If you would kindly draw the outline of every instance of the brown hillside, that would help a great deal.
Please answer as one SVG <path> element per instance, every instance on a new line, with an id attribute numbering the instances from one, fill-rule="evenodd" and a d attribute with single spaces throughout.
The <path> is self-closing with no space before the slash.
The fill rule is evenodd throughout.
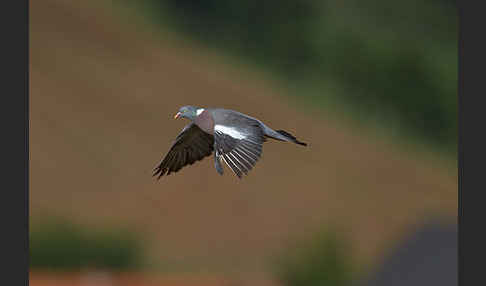
<path id="1" fill-rule="evenodd" d="M 397 150 L 393 145 L 356 135 L 349 129 L 325 116 L 296 109 L 275 84 L 256 75 L 225 65 L 190 45 L 143 31 L 143 25 L 130 24 L 132 20 L 88 1 L 30 1 L 31 29 L 31 130 L 31 189 L 30 202 L 33 221 L 47 214 L 59 214 L 87 224 L 119 223 L 148 234 L 151 257 L 164 265 L 181 265 L 194 270 L 257 271 L 265 268 L 268 257 L 282 249 L 288 240 L 328 225 L 337 225 L 352 238 L 356 258 L 363 263 L 372 262 L 398 237 L 426 215 L 436 213 L 445 214 L 454 219 L 457 212 L 456 177 L 447 169 L 437 168 L 437 163 Z M 226 167 L 224 176 L 218 176 L 209 158 L 157 182 L 151 176 L 152 169 L 165 153 L 185 123 L 171 118 L 179 107 L 187 104 L 231 108 L 258 117 L 273 127 L 287 130 L 309 144 L 308 148 L 279 142 L 266 142 L 263 158 L 249 176 L 240 181 Z"/>

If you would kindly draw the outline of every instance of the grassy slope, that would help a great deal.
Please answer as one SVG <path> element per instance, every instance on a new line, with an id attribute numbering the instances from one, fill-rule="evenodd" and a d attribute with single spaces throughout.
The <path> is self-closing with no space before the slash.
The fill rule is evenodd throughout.
<path id="1" fill-rule="evenodd" d="M 47 0 L 31 2 L 31 211 L 33 220 L 47 214 L 65 215 L 86 224 L 123 223 L 148 234 L 154 262 L 183 269 L 229 271 L 257 271 L 291 239 L 306 234 L 324 224 L 338 225 L 351 236 L 357 260 L 365 264 L 373 261 L 399 236 L 427 213 L 440 212 L 454 219 L 457 212 L 456 173 L 424 157 L 400 151 L 394 146 L 369 136 L 359 135 L 331 117 L 326 117 L 313 111 L 303 112 L 279 94 L 283 91 L 270 81 L 266 82 L 255 73 L 243 72 L 225 65 L 187 43 L 169 38 L 159 40 L 141 25 L 135 25 L 128 17 L 123 20 L 93 3 Z M 164 154 L 185 123 L 171 120 L 173 113 L 183 104 L 231 107 L 260 118 L 272 126 L 290 131 L 311 144 L 308 149 L 272 141 L 265 145 L 264 157 L 247 178 L 238 182 L 229 171 L 222 178 L 216 173 L 211 160 L 206 160 L 158 182 L 151 179 L 151 169 Z"/>

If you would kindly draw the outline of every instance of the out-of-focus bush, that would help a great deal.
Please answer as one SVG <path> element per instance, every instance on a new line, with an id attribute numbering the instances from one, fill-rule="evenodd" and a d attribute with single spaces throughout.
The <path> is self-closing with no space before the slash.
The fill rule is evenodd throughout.
<path id="1" fill-rule="evenodd" d="M 299 286 L 303 285 L 310 286 L 338 286 L 351 285 L 353 277 L 352 261 L 348 254 L 347 244 L 335 234 L 329 231 L 320 233 L 315 237 L 309 241 L 301 241 L 291 248 L 277 259 L 276 268 L 276 273 L 277 277 L 283 285 L 290 286 Z"/>
<path id="2" fill-rule="evenodd" d="M 265 65 L 281 72 L 286 71 L 292 74 L 296 74 L 300 68 L 311 64 L 315 59 L 313 43 L 309 40 L 319 18 L 318 2 L 311 0 L 271 0 L 267 1 L 251 0 L 229 0 L 225 1 L 217 0 L 200 1 L 194 0 L 144 0 L 150 4 L 150 11 L 156 20 L 162 23 L 171 25 L 182 32 L 186 32 L 207 44 L 216 47 L 223 47 L 229 51 L 243 55 L 257 63 Z"/>
<path id="3" fill-rule="evenodd" d="M 421 0 L 399 1 L 373 0 L 369 1 L 351 0 L 206 0 L 145 0 L 153 19 L 194 37 L 209 45 L 244 57 L 248 60 L 277 72 L 288 82 L 296 81 L 307 87 L 314 86 L 319 91 L 319 84 L 332 82 L 333 86 L 340 86 L 342 90 L 338 99 L 345 103 L 349 103 L 361 113 L 382 121 L 400 122 L 400 131 L 419 136 L 439 146 L 455 150 L 457 134 L 457 17 L 454 0 Z M 306 92 L 298 92 L 304 96 Z"/>
<path id="4" fill-rule="evenodd" d="M 136 269 L 141 266 L 143 255 L 140 240 L 128 231 L 115 229 L 103 229 L 103 230 L 83 228 L 64 220 L 54 219 L 33 226 L 30 232 L 30 266 L 35 269 L 62 270 L 98 269 L 111 270 L 131 270 Z"/>

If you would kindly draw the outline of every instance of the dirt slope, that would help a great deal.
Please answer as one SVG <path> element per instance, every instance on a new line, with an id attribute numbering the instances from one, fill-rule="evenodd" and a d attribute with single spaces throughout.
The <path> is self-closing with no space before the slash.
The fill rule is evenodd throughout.
<path id="1" fill-rule="evenodd" d="M 95 3 L 54 0 L 30 1 L 31 13 L 31 215 L 34 220 L 46 214 L 60 214 L 87 224 L 122 223 L 148 235 L 152 258 L 165 265 L 179 265 L 197 270 L 258 271 L 265 268 L 267 258 L 282 248 L 289 239 L 297 237 L 327 224 L 338 225 L 351 237 L 357 260 L 364 263 L 372 262 L 399 236 L 427 214 L 440 213 L 454 218 L 457 211 L 456 177 L 449 170 L 437 168 L 436 163 L 398 151 L 391 145 L 358 135 L 324 116 L 298 110 L 281 96 L 277 86 L 252 74 L 225 66 L 182 42 L 161 38 L 148 32 L 138 33 L 144 27 L 130 24 L 130 18 L 121 19 L 115 12 L 97 7 Z M 249 176 L 239 182 L 227 168 L 225 176 L 218 176 L 209 158 L 159 182 L 151 179 L 151 170 L 165 153 L 185 122 L 172 120 L 172 115 L 184 104 L 233 108 L 260 118 L 273 127 L 288 130 L 310 145 L 307 149 L 296 145 L 270 142 L 265 145 L 263 158 Z"/>

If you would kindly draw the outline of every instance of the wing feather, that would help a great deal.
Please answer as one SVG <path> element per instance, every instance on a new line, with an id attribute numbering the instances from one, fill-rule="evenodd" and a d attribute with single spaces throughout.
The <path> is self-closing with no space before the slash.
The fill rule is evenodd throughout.
<path id="1" fill-rule="evenodd" d="M 239 130 L 235 127 L 226 126 L 219 129 L 215 128 L 214 136 L 216 153 L 217 157 L 222 159 L 225 164 L 233 171 L 238 178 L 242 178 L 243 174 L 247 175 L 249 171 L 253 168 L 262 155 L 262 144 L 266 141 L 262 128 L 257 124 L 253 123 L 245 126 L 244 130 Z"/>
<path id="2" fill-rule="evenodd" d="M 213 135 L 203 132 L 195 123 L 190 123 L 184 127 L 184 128 L 179 134 L 166 155 L 154 170 L 153 176 L 158 175 L 157 179 L 160 179 L 162 176 L 177 172 L 187 165 L 191 165 L 198 161 L 199 161 L 212 154 L 214 146 L 214 139 Z"/>

